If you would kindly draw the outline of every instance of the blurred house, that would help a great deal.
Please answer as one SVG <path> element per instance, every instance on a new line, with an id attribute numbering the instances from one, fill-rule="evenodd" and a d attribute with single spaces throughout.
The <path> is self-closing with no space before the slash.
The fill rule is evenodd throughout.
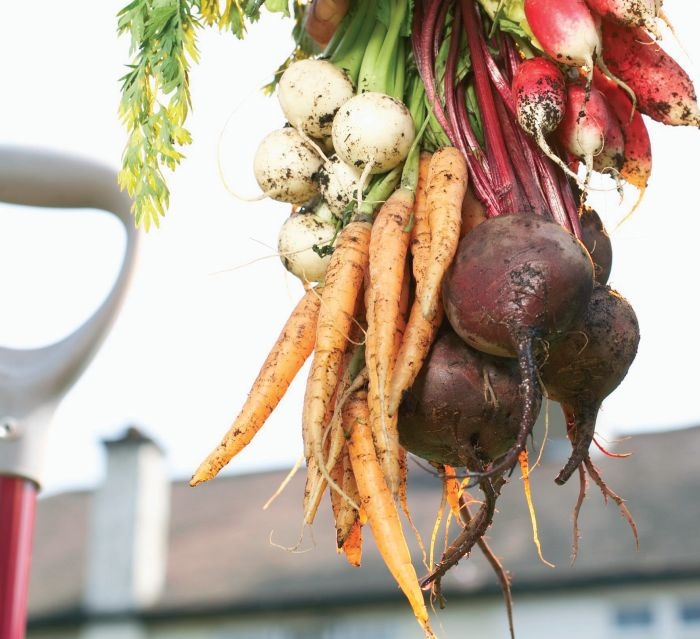
<path id="1" fill-rule="evenodd" d="M 407 604 L 384 567 L 367 532 L 362 567 L 353 568 L 336 552 L 329 505 L 323 502 L 313 529 L 300 530 L 304 472 L 300 471 L 266 510 L 262 507 L 285 479 L 285 471 L 223 476 L 196 488 L 166 479 L 161 449 L 133 427 L 121 438 L 106 443 L 108 462 L 104 484 L 93 492 L 68 492 L 39 500 L 30 597 L 29 639 L 145 639 L 409 639 L 423 636 Z M 611 447 L 634 454 L 624 459 L 596 457 L 596 463 L 609 486 L 625 498 L 638 528 L 640 547 L 637 551 L 631 530 L 614 503 L 605 503 L 596 485 L 590 482 L 580 517 L 581 542 L 576 562 L 571 566 L 572 512 L 580 488 L 576 475 L 562 488 L 551 481 L 565 459 L 567 448 L 552 441 L 531 478 L 543 555 L 555 568 L 538 559 L 518 471 L 503 490 L 487 540 L 512 576 L 516 638 L 520 639 L 577 638 L 700 639 L 700 427 L 649 434 L 638 434 Z M 480 552 L 476 549 L 444 579 L 445 608 L 434 612 L 433 625 L 439 637 L 508 637 L 507 619 L 498 580 Z M 440 502 L 440 481 L 416 463 L 410 469 L 409 497 L 414 524 L 428 545 Z M 416 565 L 421 567 L 421 554 L 414 542 Z"/>

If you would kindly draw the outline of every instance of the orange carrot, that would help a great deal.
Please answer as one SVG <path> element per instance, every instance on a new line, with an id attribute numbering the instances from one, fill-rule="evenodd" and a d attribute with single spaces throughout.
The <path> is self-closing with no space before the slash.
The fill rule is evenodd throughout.
<path id="1" fill-rule="evenodd" d="M 462 205 L 461 210 L 461 221 L 460 236 L 462 237 L 475 228 L 479 224 L 487 219 L 484 205 L 476 197 L 470 184 L 468 185 Z"/>
<path id="2" fill-rule="evenodd" d="M 522 450 L 519 454 L 518 459 L 521 470 L 523 482 L 524 492 L 530 516 L 533 535 L 533 541 L 537 550 L 538 555 L 541 561 L 551 567 L 555 566 L 544 558 L 539 537 L 537 521 L 532 497 L 530 481 L 530 473 L 528 461 L 528 454 L 527 450 Z"/>
<path id="3" fill-rule="evenodd" d="M 431 231 L 431 245 L 429 262 L 420 299 L 423 314 L 428 318 L 432 318 L 437 312 L 439 295 L 443 278 L 456 252 L 459 240 L 461 221 L 461 208 L 468 184 L 468 172 L 465 158 L 459 150 L 453 147 L 444 147 L 435 152 L 431 159 L 427 190 L 428 211 Z"/>
<path id="4" fill-rule="evenodd" d="M 430 239 L 431 235 L 429 222 L 427 202 L 427 187 L 431 157 L 430 153 L 422 151 L 419 158 L 418 176 L 413 211 L 413 223 L 411 231 L 410 248 L 412 259 L 413 276 L 416 282 L 416 286 L 422 286 L 430 255 Z"/>
<path id="5" fill-rule="evenodd" d="M 406 390 L 411 387 L 421 369 L 436 336 L 444 315 L 441 299 L 436 301 L 436 310 L 433 316 L 428 319 L 424 314 L 417 298 L 413 303 L 402 341 L 398 351 L 389 386 L 387 404 L 387 414 L 391 417 L 397 414 L 399 405 Z"/>
<path id="6" fill-rule="evenodd" d="M 354 320 L 354 315 L 369 259 L 369 242 L 371 225 L 368 221 L 352 221 L 339 233 L 335 248 L 328 266 L 318 317 L 314 353 L 308 377 L 303 405 L 302 429 L 306 435 L 305 454 L 307 458 L 314 457 L 319 468 L 324 475 L 328 475 L 323 454 L 323 434 L 327 414 L 341 375 L 345 350 Z"/>
<path id="7" fill-rule="evenodd" d="M 316 289 L 308 289 L 289 317 L 260 370 L 257 377 L 239 414 L 219 444 L 197 468 L 190 481 L 190 485 L 194 486 L 211 479 L 237 454 L 248 444 L 260 429 L 286 392 L 293 379 L 313 350 L 316 332 L 316 325 L 320 302 L 320 292 Z"/>
<path id="8" fill-rule="evenodd" d="M 337 27 L 347 12 L 349 7 L 349 0 L 313 0 L 306 10 L 304 21 L 304 26 L 310 37 L 322 47 L 329 43 Z"/>
<path id="9" fill-rule="evenodd" d="M 369 420 L 369 411 L 366 398 L 366 393 L 358 392 L 345 404 L 349 414 L 347 422 L 349 429 L 348 450 L 362 505 L 367 514 L 367 519 L 378 549 L 387 567 L 408 599 L 418 622 L 423 629 L 426 637 L 431 638 L 435 637 L 430 627 L 428 614 L 423 595 L 401 525 L 399 514 L 386 482 L 375 451 Z"/>
<path id="10" fill-rule="evenodd" d="M 416 296 L 413 302 L 402 341 L 398 350 L 387 393 L 387 413 L 391 418 L 396 414 L 404 392 L 412 385 L 429 351 L 442 320 L 442 306 L 440 300 L 437 301 L 438 308 L 433 316 L 429 318 L 423 314 L 420 302 L 426 274 L 430 260 L 431 244 L 431 232 L 428 212 L 427 193 L 428 181 L 432 156 L 424 152 L 420 157 L 418 179 L 413 215 L 413 223 L 411 243 L 412 265 L 415 282 Z"/>
<path id="11" fill-rule="evenodd" d="M 365 347 L 365 357 L 368 371 L 370 406 L 377 450 L 392 494 L 397 495 L 400 478 L 398 463 L 398 432 L 395 420 L 390 420 L 386 413 L 386 401 L 389 378 L 396 352 L 396 331 L 401 315 L 401 301 L 406 271 L 406 260 L 410 235 L 408 227 L 414 200 L 413 192 L 408 189 L 400 188 L 395 190 L 377 212 L 372 228 L 369 250 L 368 282 L 366 296 L 367 333 Z"/>
<path id="12" fill-rule="evenodd" d="M 359 516 L 358 510 L 346 499 L 336 491 L 330 491 L 330 499 L 333 512 L 336 532 L 336 539 L 338 551 L 342 551 L 345 542 Z M 347 446 L 344 446 L 342 453 L 331 473 L 331 475 L 338 485 L 342 486 L 344 493 L 359 502 L 357 487 L 350 461 Z"/>
<path id="13" fill-rule="evenodd" d="M 343 544 L 342 549 L 346 556 L 348 563 L 356 567 L 359 567 L 361 563 L 362 551 L 362 525 L 359 519 L 356 519 Z"/>

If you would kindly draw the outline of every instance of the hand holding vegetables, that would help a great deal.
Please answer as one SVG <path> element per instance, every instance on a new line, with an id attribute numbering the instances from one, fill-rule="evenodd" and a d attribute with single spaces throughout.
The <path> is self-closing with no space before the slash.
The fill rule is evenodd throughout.
<path id="1" fill-rule="evenodd" d="M 634 358 L 640 334 L 630 303 L 606 286 L 612 258 L 610 239 L 587 199 L 593 173 L 610 177 L 618 189 L 629 183 L 644 193 L 651 175 L 651 146 L 645 118 L 672 125 L 700 126 L 700 112 L 690 77 L 657 43 L 659 3 L 606 0 L 516 0 L 504 4 L 494 0 L 317 0 L 295 4 L 297 46 L 275 78 L 284 127 L 271 127 L 252 160 L 262 196 L 290 204 L 290 215 L 280 224 L 277 243 L 282 265 L 302 282 L 304 292 L 258 374 L 239 416 L 191 478 L 192 486 L 211 479 L 256 435 L 307 358 L 311 358 L 300 423 L 307 469 L 304 522 L 311 524 L 324 490 L 330 491 L 338 544 L 352 565 L 360 565 L 363 526 L 368 522 L 387 567 L 406 596 L 426 637 L 433 637 L 421 588 L 440 598 L 440 579 L 477 544 L 488 555 L 509 601 L 508 581 L 483 538 L 510 472 L 519 463 L 527 479 L 527 443 L 544 396 L 561 403 L 567 418 L 572 455 L 554 481 L 564 483 L 573 473 L 588 474 L 632 521 L 621 500 L 605 484 L 588 455 L 601 402 L 623 379 Z M 443 470 L 446 493 L 459 474 L 477 485 L 484 498 L 473 517 L 454 499 L 453 510 L 461 513 L 462 527 L 425 578 L 419 582 L 401 526 L 397 503 L 406 510 L 406 457 L 408 452 Z M 132 136 L 121 180 L 134 196 L 137 220 L 152 203 L 138 188 L 158 166 L 152 153 L 139 154 L 139 123 L 149 117 L 147 102 L 132 103 L 136 76 L 125 78 L 123 111 Z M 214 5 L 180 2 L 207 23 L 231 27 L 238 35 L 259 16 L 259 2 L 244 5 L 234 26 Z M 135 16 L 127 7 L 121 15 L 120 29 L 140 33 L 138 26 L 158 16 Z M 171 141 L 184 139 L 181 111 L 178 115 Z M 162 82 L 162 69 L 147 65 L 136 67 Z M 146 157 L 148 171 L 132 158 Z"/>

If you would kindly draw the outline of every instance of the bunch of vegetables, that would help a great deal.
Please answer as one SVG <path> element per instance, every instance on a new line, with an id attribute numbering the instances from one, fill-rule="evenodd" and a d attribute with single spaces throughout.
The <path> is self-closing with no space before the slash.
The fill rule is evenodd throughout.
<path id="1" fill-rule="evenodd" d="M 439 597 L 444 574 L 477 544 L 495 567 L 510 609 L 509 580 L 484 539 L 500 493 L 516 464 L 528 480 L 528 442 L 544 396 L 562 404 L 573 453 L 554 481 L 561 484 L 578 472 L 584 491 L 586 473 L 635 525 L 622 500 L 605 484 L 589 456 L 600 404 L 623 380 L 638 350 L 639 326 L 631 305 L 607 284 L 612 257 L 610 240 L 598 216 L 586 203 L 592 174 L 609 175 L 620 192 L 625 182 L 644 192 L 651 172 L 651 150 L 646 117 L 671 125 L 700 126 L 700 113 L 690 77 L 659 43 L 663 15 L 658 1 L 592 0 L 316 0 L 294 4 L 296 48 L 272 82 L 288 126 L 270 132 L 260 143 L 254 159 L 255 176 L 264 196 L 290 204 L 291 212 L 279 231 L 278 248 L 283 265 L 303 282 L 304 293 L 273 346 L 232 426 L 191 477 L 192 486 L 213 478 L 259 431 L 307 359 L 311 358 L 301 422 L 307 473 L 302 520 L 311 525 L 324 493 L 330 493 L 339 549 L 352 565 L 360 565 L 364 525 L 370 527 L 384 561 L 408 599 L 426 637 L 433 637 L 423 591 Z M 167 193 L 158 179 L 158 161 L 172 167 L 180 158 L 167 144 L 187 139 L 182 112 L 151 99 L 134 105 L 133 95 L 139 81 L 174 97 L 176 107 L 187 103 L 186 84 L 166 75 L 176 67 L 153 53 L 174 23 L 185 33 L 205 23 L 230 27 L 240 36 L 259 16 L 261 3 L 229 1 L 222 12 L 209 2 L 153 3 L 137 0 L 121 13 L 120 29 L 131 29 L 140 57 L 124 81 L 123 115 L 131 133 L 121 180 L 135 198 L 136 218 L 158 223 L 153 211 L 167 207 Z M 445 500 L 462 529 L 422 580 L 417 577 L 402 527 L 400 510 L 410 519 L 406 495 L 407 454 L 426 460 L 442 479 Z M 471 513 L 467 491 L 477 486 L 482 494 L 478 511 Z M 274 10 L 287 11 L 287 3 L 265 2 Z"/>

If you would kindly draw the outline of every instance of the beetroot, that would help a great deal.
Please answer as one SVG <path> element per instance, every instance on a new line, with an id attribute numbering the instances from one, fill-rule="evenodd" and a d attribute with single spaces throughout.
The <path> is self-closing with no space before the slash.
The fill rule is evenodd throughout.
<path id="1" fill-rule="evenodd" d="M 590 207 L 585 206 L 580 219 L 582 231 L 582 241 L 591 256 L 594 265 L 596 282 L 603 285 L 607 284 L 612 268 L 612 246 L 610 238 L 597 212 Z"/>
<path id="2" fill-rule="evenodd" d="M 539 369 L 541 379 L 550 398 L 560 403 L 564 411 L 573 448 L 571 456 L 555 480 L 559 484 L 564 484 L 586 457 L 594 435 L 597 415 L 603 401 L 624 379 L 636 355 L 640 337 L 638 321 L 632 307 L 628 301 L 608 286 L 596 285 L 587 308 L 580 321 L 562 337 L 551 342 L 543 363 Z"/>
<path id="3" fill-rule="evenodd" d="M 522 406 L 519 393 L 520 380 L 516 360 L 492 356 L 473 349 L 451 330 L 447 329 L 436 340 L 413 385 L 405 395 L 400 408 L 398 424 L 400 443 L 409 451 L 431 462 L 472 469 L 502 456 L 515 444 L 522 416 Z M 535 412 L 539 412 L 541 394 L 537 392 Z"/>
<path id="4" fill-rule="evenodd" d="M 520 427 L 516 441 L 505 457 L 488 471 L 494 474 L 515 464 L 519 453 L 524 448 L 537 416 L 537 382 L 533 350 L 534 343 L 540 339 L 552 339 L 569 328 L 585 310 L 594 284 L 594 268 L 590 255 L 581 242 L 557 223 L 536 215 L 512 214 L 489 218 L 462 239 L 452 265 L 446 276 L 443 287 L 443 299 L 446 316 L 456 333 L 474 348 L 493 355 L 517 358 L 520 376 L 522 410 Z"/>

